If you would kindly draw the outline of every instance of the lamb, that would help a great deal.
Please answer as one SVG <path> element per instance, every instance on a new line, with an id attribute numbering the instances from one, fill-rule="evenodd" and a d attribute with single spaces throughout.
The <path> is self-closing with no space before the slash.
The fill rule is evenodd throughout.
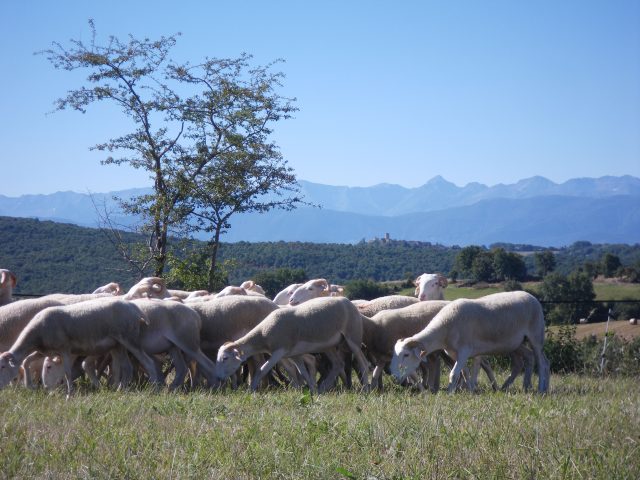
<path id="1" fill-rule="evenodd" d="M 357 359 L 360 367 L 360 380 L 363 388 L 368 389 L 368 364 L 360 348 L 362 337 L 362 319 L 357 309 L 348 299 L 341 297 L 313 299 L 296 308 L 281 308 L 272 312 L 260 323 L 240 339 L 225 344 L 218 349 L 217 360 L 218 375 L 221 380 L 233 374 L 248 357 L 261 353 L 270 354 L 269 360 L 261 366 L 258 373 L 252 380 L 251 389 L 255 391 L 263 377 L 283 358 L 290 358 L 307 381 L 311 390 L 316 391 L 316 379 L 311 377 L 299 356 L 308 353 L 327 352 L 335 366 L 320 386 L 321 391 L 334 382 L 340 372 L 340 361 L 334 349 L 344 340 Z"/>
<path id="2" fill-rule="evenodd" d="M 139 299 L 132 301 L 143 313 L 149 321 L 149 325 L 143 325 L 141 330 L 140 343 L 143 350 L 150 355 L 155 355 L 168 352 L 172 358 L 176 371 L 174 379 L 170 387 L 171 391 L 182 385 L 188 372 L 188 368 L 181 353 L 186 354 L 189 360 L 195 361 L 211 386 L 217 385 L 217 380 L 215 376 L 215 364 L 205 356 L 200 347 L 200 334 L 202 323 L 200 315 L 194 310 L 180 302 L 165 302 L 154 299 Z"/>
<path id="3" fill-rule="evenodd" d="M 58 354 L 62 357 L 67 381 L 67 391 L 69 395 L 73 392 L 73 382 L 72 369 L 74 355 L 97 355 L 104 354 L 119 346 L 124 347 L 134 355 L 146 370 L 152 383 L 161 383 L 152 359 L 140 347 L 140 336 L 141 324 L 148 321 L 140 309 L 131 302 L 115 298 L 112 299 L 99 299 L 70 305 L 49 307 L 36 314 L 20 334 L 9 350 L 0 355 L 0 388 L 6 386 L 16 375 L 20 365 L 26 357 L 36 351 L 47 355 Z"/>
<path id="4" fill-rule="evenodd" d="M 295 306 L 314 298 L 332 296 L 342 296 L 344 292 L 344 286 L 329 284 L 326 279 L 313 279 L 300 286 L 294 291 L 289 300 L 289 306 Z"/>
<path id="5" fill-rule="evenodd" d="M 526 339 L 532 348 L 539 374 L 538 392 L 548 391 L 550 373 L 548 361 L 543 352 L 544 334 L 545 325 L 542 307 L 536 298 L 526 292 L 518 291 L 492 294 L 475 300 L 461 299 L 452 302 L 444 307 L 423 330 L 412 336 L 396 342 L 391 363 L 391 372 L 399 381 L 414 372 L 422 357 L 435 351 L 444 349 L 455 361 L 454 367 L 450 373 L 448 391 L 453 392 L 456 387 L 462 370 L 468 358 L 479 355 L 511 353 L 519 348 Z"/>
<path id="6" fill-rule="evenodd" d="M 290 299 L 295 290 L 303 284 L 299 283 L 295 283 L 290 285 L 281 291 L 275 296 L 273 300 L 275 304 L 282 305 L 288 305 Z"/>
<path id="7" fill-rule="evenodd" d="M 424 273 L 417 277 L 414 283 L 416 287 L 415 292 L 416 297 L 421 301 L 428 300 L 444 300 L 444 288 L 446 288 L 448 284 L 447 278 L 444 275 Z"/>
<path id="8" fill-rule="evenodd" d="M 419 302 L 417 298 L 401 295 L 390 295 L 377 298 L 373 300 L 358 304 L 357 307 L 360 313 L 370 318 L 384 310 L 390 310 L 405 307 Z"/>
<path id="9" fill-rule="evenodd" d="M 15 274 L 9 270 L 5 269 L 0 269 L 0 306 L 8 304 L 12 302 L 12 296 L 13 290 L 16 286 L 17 282 L 17 278 Z"/>

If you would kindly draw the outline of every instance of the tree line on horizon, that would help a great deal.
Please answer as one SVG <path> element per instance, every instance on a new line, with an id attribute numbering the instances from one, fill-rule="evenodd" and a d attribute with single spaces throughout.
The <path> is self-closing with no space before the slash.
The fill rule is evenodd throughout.
<path id="1" fill-rule="evenodd" d="M 580 270 L 592 279 L 595 275 L 620 276 L 637 283 L 640 279 L 640 245 L 601 245 L 583 242 L 553 250 L 543 249 L 524 255 L 509 250 L 509 245 L 452 247 L 428 243 L 404 242 L 357 244 L 319 244 L 304 242 L 221 243 L 219 253 L 223 269 L 219 287 L 262 276 L 265 282 L 275 279 L 273 289 L 290 280 L 317 278 L 326 278 L 333 283 L 344 283 L 357 280 L 377 282 L 394 281 L 409 281 L 424 272 L 440 272 L 454 279 L 475 282 L 498 282 L 540 279 L 552 272 L 565 276 Z M 57 292 L 77 293 L 90 291 L 111 281 L 117 281 L 127 288 L 142 276 L 151 275 L 152 271 L 140 273 L 132 272 L 117 251 L 117 247 L 103 230 L 25 218 L 0 217 L 0 231 L 6 240 L 0 247 L 0 268 L 8 268 L 18 275 L 19 281 L 16 293 L 43 294 Z M 182 245 L 175 252 L 169 251 L 169 268 L 165 277 L 174 288 L 206 289 L 207 273 L 206 262 L 184 252 L 188 248 Z M 145 239 L 141 234 L 123 233 L 123 240 L 133 244 Z M 198 241 L 189 241 L 190 247 L 197 251 Z"/>

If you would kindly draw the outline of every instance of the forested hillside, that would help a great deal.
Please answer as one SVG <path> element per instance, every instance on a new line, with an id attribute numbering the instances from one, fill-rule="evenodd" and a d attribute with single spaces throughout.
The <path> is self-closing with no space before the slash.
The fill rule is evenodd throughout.
<path id="1" fill-rule="evenodd" d="M 112 281 L 117 281 L 127 288 L 134 283 L 134 278 L 112 244 L 100 230 L 80 227 L 73 225 L 24 218 L 0 217 L 0 268 L 7 268 L 15 272 L 19 279 L 17 293 L 85 292 Z M 261 271 L 282 268 L 303 269 L 308 278 L 325 277 L 333 282 L 342 283 L 356 279 L 369 279 L 379 281 L 403 279 L 424 272 L 450 272 L 460 248 L 417 242 L 381 241 L 356 244 L 325 244 L 294 242 L 222 243 L 220 253 L 220 261 L 234 259 L 229 274 L 229 283 L 238 284 Z M 567 274 L 586 261 L 596 262 L 607 252 L 619 257 L 624 266 L 640 262 L 640 245 L 598 245 L 587 242 L 578 242 L 556 252 L 556 270 Z M 543 249 L 536 246 L 500 244 L 502 248 L 522 253 L 530 275 L 535 272 L 533 257 L 525 252 Z M 127 241 L 143 241 L 142 237 L 131 234 L 123 234 Z"/>

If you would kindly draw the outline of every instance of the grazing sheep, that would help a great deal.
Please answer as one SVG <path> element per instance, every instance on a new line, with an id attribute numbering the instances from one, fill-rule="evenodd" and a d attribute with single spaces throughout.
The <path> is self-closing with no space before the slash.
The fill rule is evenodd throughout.
<path id="1" fill-rule="evenodd" d="M 275 303 L 265 297 L 253 296 L 227 296 L 214 299 L 210 301 L 191 304 L 188 305 L 199 314 L 201 319 L 200 343 L 202 351 L 211 357 L 215 358 L 219 349 L 225 342 L 235 340 L 243 336 L 257 325 L 268 315 L 279 308 Z"/>
<path id="2" fill-rule="evenodd" d="M 415 292 L 416 297 L 421 301 L 430 300 L 444 300 L 444 288 L 446 288 L 448 284 L 447 278 L 444 275 L 424 273 L 417 277 L 414 283 L 416 287 Z"/>
<path id="3" fill-rule="evenodd" d="M 375 366 L 372 379 L 372 384 L 377 385 L 378 389 L 382 390 L 382 383 L 381 379 L 385 364 L 389 363 L 393 357 L 394 347 L 397 340 L 413 335 L 423 330 L 438 312 L 450 302 L 442 301 L 418 302 L 402 308 L 381 311 L 370 318 L 364 316 L 362 320 L 363 324 L 363 343 L 366 348 L 367 355 L 373 358 Z M 428 363 L 429 373 L 429 386 L 432 391 L 436 391 L 439 387 L 439 361 L 432 357 Z M 436 373 L 434 363 L 438 366 Z"/>
<path id="4" fill-rule="evenodd" d="M 377 298 L 370 301 L 366 301 L 357 305 L 357 307 L 361 314 L 371 318 L 378 313 L 384 310 L 391 310 L 401 308 L 418 303 L 419 300 L 417 298 L 401 295 L 390 295 Z"/>
<path id="5" fill-rule="evenodd" d="M 17 278 L 15 274 L 9 270 L 5 269 L 0 269 L 0 306 L 8 304 L 12 302 L 12 296 L 13 290 L 17 283 Z"/>
<path id="6" fill-rule="evenodd" d="M 281 308 L 273 311 L 253 329 L 241 338 L 220 347 L 217 356 L 218 377 L 223 379 L 232 375 L 247 358 L 260 353 L 270 354 L 269 360 L 261 367 L 251 383 L 252 390 L 256 390 L 261 379 L 283 358 L 291 358 L 313 392 L 316 388 L 315 378 L 312 378 L 299 356 L 308 353 L 328 352 L 332 356 L 335 348 L 345 341 L 359 363 L 361 385 L 368 389 L 368 364 L 360 348 L 362 337 L 362 319 L 356 307 L 345 297 L 313 299 L 296 308 Z M 332 384 L 339 374 L 339 359 L 333 358 L 331 363 L 335 366 L 320 386 L 321 391 Z"/>
<path id="7" fill-rule="evenodd" d="M 16 375 L 20 365 L 25 358 L 36 351 L 47 355 L 56 354 L 62 356 L 67 382 L 67 390 L 70 395 L 73 391 L 72 372 L 74 355 L 98 355 L 106 353 L 120 345 L 132 353 L 145 368 L 152 383 L 159 383 L 159 378 L 152 359 L 139 347 L 141 324 L 147 321 L 140 309 L 133 302 L 115 299 L 101 299 L 62 306 L 49 307 L 36 314 L 20 334 L 9 350 L 0 355 L 0 388 L 8 384 Z"/>
<path id="8" fill-rule="evenodd" d="M 289 306 L 296 306 L 314 298 L 332 296 L 330 297 L 343 296 L 344 290 L 344 286 L 329 284 L 326 279 L 313 279 L 299 286 L 291 295 L 289 301 Z"/>
<path id="9" fill-rule="evenodd" d="M 538 391 L 547 392 L 549 385 L 549 363 L 543 352 L 544 334 L 545 325 L 542 307 L 536 298 L 525 292 L 518 291 L 493 294 L 475 300 L 461 299 L 452 302 L 443 308 L 422 331 L 410 337 L 398 340 L 395 346 L 391 366 L 392 373 L 399 381 L 415 371 L 423 356 L 442 349 L 456 361 L 450 374 L 448 389 L 450 393 L 455 390 L 461 372 L 468 359 L 477 355 L 496 354 L 508 354 L 518 349 L 526 339 L 531 346 L 539 372 Z"/>
<path id="10" fill-rule="evenodd" d="M 290 285 L 281 291 L 275 296 L 273 300 L 275 304 L 282 305 L 288 305 L 291 296 L 297 288 L 301 286 L 301 283 L 296 283 Z"/>
<path id="11" fill-rule="evenodd" d="M 107 293 L 116 296 L 122 295 L 123 292 L 119 284 L 115 282 L 111 282 L 107 284 L 96 289 L 92 294 Z"/>
<path id="12" fill-rule="evenodd" d="M 173 390 L 181 386 L 188 372 L 188 368 L 183 357 L 182 352 L 186 355 L 188 360 L 195 361 L 211 386 L 217 385 L 217 380 L 215 376 L 215 364 L 202 353 L 200 345 L 200 334 L 202 323 L 200 315 L 193 309 L 181 303 L 175 302 L 165 302 L 153 299 L 139 299 L 132 301 L 143 313 L 149 321 L 148 325 L 143 325 L 141 329 L 140 343 L 143 350 L 150 355 L 169 353 L 176 370 L 174 379 L 169 389 Z"/>
<path id="13" fill-rule="evenodd" d="M 631 318 L 629 321 L 630 324 L 633 325 L 637 325 L 638 322 L 636 318 Z"/>

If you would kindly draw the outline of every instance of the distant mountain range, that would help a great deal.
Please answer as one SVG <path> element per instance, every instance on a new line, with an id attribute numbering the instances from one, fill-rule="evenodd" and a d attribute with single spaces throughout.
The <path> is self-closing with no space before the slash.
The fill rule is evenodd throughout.
<path id="1" fill-rule="evenodd" d="M 640 178 L 629 176 L 573 179 L 558 185 L 542 177 L 532 177 L 510 185 L 501 184 L 490 187 L 477 183 L 459 187 L 438 176 L 418 188 L 405 188 L 397 185 L 383 184 L 367 187 L 332 186 L 300 181 L 301 190 L 307 201 L 323 208 L 300 208 L 291 212 L 273 211 L 266 214 L 246 214 L 232 217 L 232 229 L 224 236 L 223 241 L 303 241 L 337 243 L 353 243 L 389 234 L 392 239 L 425 241 L 447 245 L 491 244 L 497 242 L 521 243 L 545 246 L 564 246 L 580 240 L 602 243 L 640 243 Z M 94 227 L 99 224 L 95 205 L 114 208 L 113 195 L 125 198 L 147 191 L 140 189 L 89 195 L 70 192 L 60 192 L 49 195 L 0 196 L 0 216 L 33 217 Z M 115 220 L 123 224 L 131 223 L 132 219 L 121 217 Z"/>

